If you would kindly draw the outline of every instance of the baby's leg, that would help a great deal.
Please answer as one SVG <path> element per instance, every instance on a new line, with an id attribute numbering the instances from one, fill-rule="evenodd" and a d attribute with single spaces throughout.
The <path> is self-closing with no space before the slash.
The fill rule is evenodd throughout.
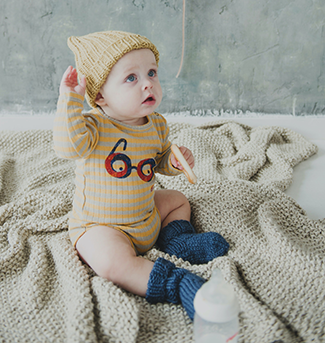
<path id="1" fill-rule="evenodd" d="M 156 243 L 161 250 L 171 255 L 174 255 L 193 264 L 199 264 L 206 263 L 219 256 L 223 256 L 229 249 L 229 244 L 221 235 L 215 232 L 208 232 L 197 234 L 194 228 L 190 222 L 191 211 L 189 203 L 186 197 L 180 192 L 172 190 L 157 190 L 155 196 L 155 202 L 157 207 L 161 214 L 162 226 L 158 239 Z"/>
<path id="2" fill-rule="evenodd" d="M 191 214 L 191 210 L 190 205 L 187 199 L 181 192 L 174 190 L 157 190 L 155 193 L 155 198 L 154 198 L 156 206 L 160 213 L 162 225 L 161 227 L 163 228 L 169 223 L 175 220 L 185 220 L 190 221 Z"/>
<path id="3" fill-rule="evenodd" d="M 124 234 L 117 230 L 104 226 L 96 226 L 79 238 L 76 247 L 81 258 L 99 275 L 113 282 L 129 292 L 145 297 L 149 303 L 165 302 L 165 301 L 183 305 L 189 316 L 193 321 L 194 313 L 194 308 L 193 303 L 196 292 L 203 284 L 205 280 L 194 274 L 184 269 L 178 268 L 172 263 L 166 260 L 159 258 L 155 263 L 137 256 L 129 240 Z"/>
<path id="4" fill-rule="evenodd" d="M 80 256 L 98 275 L 107 279 L 120 286 L 124 289 L 128 291 L 141 296 L 145 296 L 150 273 L 153 267 L 153 262 L 137 256 L 128 238 L 121 232 L 108 226 L 95 226 L 80 237 L 77 243 L 76 248 Z"/>

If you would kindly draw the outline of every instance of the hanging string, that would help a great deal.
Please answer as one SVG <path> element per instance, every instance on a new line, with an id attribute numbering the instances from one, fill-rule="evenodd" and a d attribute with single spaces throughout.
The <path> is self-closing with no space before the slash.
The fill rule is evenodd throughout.
<path id="1" fill-rule="evenodd" d="M 176 78 L 178 78 L 180 73 L 181 72 L 184 58 L 185 42 L 185 0 L 183 0 L 183 9 L 182 26 L 182 53 L 180 65 L 178 72 L 176 76 Z"/>

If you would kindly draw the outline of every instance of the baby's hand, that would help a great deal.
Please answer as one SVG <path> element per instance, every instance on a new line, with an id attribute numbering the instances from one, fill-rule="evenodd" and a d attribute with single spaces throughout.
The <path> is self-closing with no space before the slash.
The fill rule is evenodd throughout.
<path id="1" fill-rule="evenodd" d="M 177 148 L 179 147 L 175 144 L 172 144 L 171 147 L 172 154 L 171 157 L 171 161 L 174 167 L 175 167 L 183 171 L 190 183 L 194 184 L 197 182 L 197 178 L 192 169 L 194 166 L 194 158 L 191 151 L 184 147 Z M 173 163 L 173 159 L 174 160 L 176 160 L 176 164 L 175 161 Z"/>
<path id="2" fill-rule="evenodd" d="M 81 75 L 80 80 L 80 85 L 78 82 L 78 75 L 76 69 L 71 66 L 69 66 L 63 75 L 61 81 L 59 90 L 61 95 L 62 94 L 68 92 L 74 92 L 80 95 L 84 96 L 85 94 L 86 84 L 86 80 L 85 76 Z"/>
<path id="3" fill-rule="evenodd" d="M 194 166 L 194 157 L 191 151 L 187 148 L 183 146 L 182 145 L 179 149 L 187 162 L 192 169 Z M 175 157 L 173 153 L 171 156 L 171 162 L 174 167 L 180 170 L 184 170 L 182 166 Z"/>

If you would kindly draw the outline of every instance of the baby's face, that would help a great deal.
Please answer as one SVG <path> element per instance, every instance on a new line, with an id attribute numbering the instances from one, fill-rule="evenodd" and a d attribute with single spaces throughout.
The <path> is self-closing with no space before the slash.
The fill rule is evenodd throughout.
<path id="1" fill-rule="evenodd" d="M 141 125 L 147 122 L 146 116 L 150 114 L 157 108 L 161 101 L 162 97 L 162 92 L 157 73 L 158 69 L 155 57 L 152 51 L 148 49 L 140 49 L 131 51 L 122 57 L 113 67 L 107 79 L 100 92 L 101 98 L 96 101 L 106 114 L 110 117 L 130 125 Z"/>

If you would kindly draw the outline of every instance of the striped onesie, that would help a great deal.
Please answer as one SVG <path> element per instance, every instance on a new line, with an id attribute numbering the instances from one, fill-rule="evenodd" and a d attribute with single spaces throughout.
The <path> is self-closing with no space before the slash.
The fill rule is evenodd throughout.
<path id="1" fill-rule="evenodd" d="M 181 172 L 172 166 L 170 159 L 170 143 L 168 139 L 168 129 L 166 121 L 160 114 L 153 113 L 147 117 L 148 122 L 140 126 L 132 126 L 124 124 L 106 116 L 97 108 L 86 114 L 82 113 L 84 97 L 72 92 L 60 96 L 58 102 L 58 108 L 54 124 L 54 149 L 59 157 L 76 160 L 76 167 L 75 192 L 72 210 L 69 221 L 69 235 L 74 246 L 81 235 L 95 225 L 107 225 L 123 232 L 129 239 L 138 253 L 143 253 L 149 250 L 154 244 L 158 236 L 161 224 L 160 215 L 154 203 L 154 193 L 155 171 L 166 175 L 177 175 Z"/>

